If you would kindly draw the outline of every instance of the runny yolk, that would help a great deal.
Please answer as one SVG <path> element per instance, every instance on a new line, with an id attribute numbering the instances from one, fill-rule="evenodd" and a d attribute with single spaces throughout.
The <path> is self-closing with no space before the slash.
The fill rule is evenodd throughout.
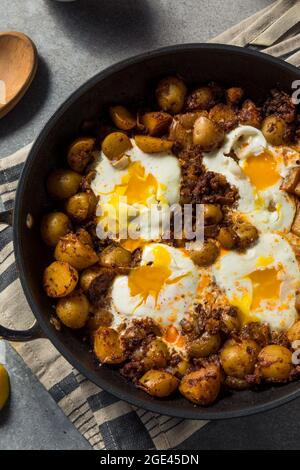
<path id="1" fill-rule="evenodd" d="M 280 180 L 280 176 L 277 170 L 277 166 L 276 161 L 273 155 L 269 151 L 265 151 L 257 155 L 250 155 L 245 162 L 243 169 L 244 174 L 249 178 L 252 185 L 258 190 L 263 190 L 275 184 Z"/>
<path id="2" fill-rule="evenodd" d="M 145 174 L 145 169 L 140 162 L 133 162 L 128 168 L 128 172 L 122 178 L 121 184 L 115 186 L 113 193 L 113 198 L 116 196 L 123 196 L 127 197 L 127 204 L 133 204 L 138 203 L 147 205 L 147 201 L 152 195 L 156 196 L 158 189 L 159 185 L 155 177 L 151 173 Z"/>
<path id="3" fill-rule="evenodd" d="M 157 304 L 159 293 L 165 284 L 173 284 L 177 282 L 181 279 L 186 276 L 186 274 L 175 278 L 171 280 L 169 279 L 172 273 L 170 266 L 172 260 L 169 252 L 163 247 L 157 246 L 153 248 L 154 262 L 150 265 L 143 265 L 131 270 L 131 271 L 128 277 L 128 285 L 132 296 L 140 295 L 142 298 L 142 302 L 145 302 L 149 296 L 153 296 L 155 299 L 155 303 Z"/>
<path id="4" fill-rule="evenodd" d="M 254 311 L 259 307 L 262 301 L 270 299 L 274 299 L 279 298 L 281 281 L 277 278 L 278 272 L 275 268 L 267 268 L 269 269 L 255 271 L 247 276 L 252 282 L 252 297 L 251 310 Z"/>

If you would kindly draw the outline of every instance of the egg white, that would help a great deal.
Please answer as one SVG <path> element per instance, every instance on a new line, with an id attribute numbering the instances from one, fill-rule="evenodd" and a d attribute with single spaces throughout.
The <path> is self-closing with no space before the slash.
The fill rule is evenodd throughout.
<path id="1" fill-rule="evenodd" d="M 298 314 L 295 305 L 296 290 L 300 287 L 300 273 L 299 266 L 294 253 L 289 243 L 282 236 L 275 234 L 268 233 L 261 235 L 257 243 L 245 253 L 229 252 L 223 255 L 212 268 L 212 273 L 218 286 L 223 289 L 230 304 L 237 306 L 240 310 L 243 318 L 245 322 L 254 321 L 258 321 L 264 323 L 268 323 L 272 330 L 286 330 L 297 320 Z M 251 304 L 253 300 L 253 284 L 249 276 L 254 271 L 274 268 L 279 271 L 277 279 L 280 281 L 280 293 L 278 298 L 272 299 L 262 300 L 260 306 L 251 312 Z"/>
<path id="2" fill-rule="evenodd" d="M 170 153 L 164 153 L 148 154 L 142 151 L 135 143 L 134 139 L 132 139 L 132 148 L 126 152 L 132 163 L 139 162 L 145 170 L 145 175 L 152 174 L 159 185 L 157 193 L 142 203 L 124 204 L 124 209 L 129 215 L 129 221 L 128 228 L 138 234 L 136 238 L 138 237 L 144 240 L 157 240 L 162 236 L 164 229 L 168 227 L 169 216 L 168 207 L 179 202 L 180 194 L 181 169 L 177 158 Z M 114 191 L 116 186 L 121 184 L 123 177 L 128 174 L 128 168 L 121 170 L 114 168 L 103 152 L 100 152 L 94 168 L 96 174 L 91 186 L 94 193 L 98 196 L 100 196 L 97 213 L 104 214 L 110 205 L 110 198 Z M 161 210 L 157 212 L 153 210 L 155 206 Z M 151 204 L 152 205 L 152 221 L 151 218 Z"/>
<path id="3" fill-rule="evenodd" d="M 260 130 L 250 126 L 240 126 L 235 129 L 226 135 L 223 146 L 218 150 L 204 154 L 203 162 L 208 170 L 223 174 L 229 183 L 238 189 L 239 199 L 237 203 L 236 212 L 240 213 L 262 233 L 271 232 L 275 231 L 285 233 L 289 232 L 293 222 L 296 208 L 294 198 L 284 191 L 280 190 L 281 180 L 272 185 L 261 190 L 258 190 L 252 185 L 250 180 L 243 170 L 249 156 L 254 155 L 259 155 L 262 151 L 267 150 L 273 154 L 275 158 L 283 161 L 279 164 L 278 172 L 280 176 L 284 177 L 290 168 L 295 165 L 292 158 L 284 160 L 280 155 L 281 150 L 268 145 L 265 138 Z M 233 151 L 237 158 L 237 162 L 229 153 Z"/>
<path id="4" fill-rule="evenodd" d="M 179 326 L 181 321 L 192 307 L 199 278 L 198 270 L 190 258 L 183 252 L 179 249 L 169 246 L 157 243 L 152 243 L 144 247 L 140 264 L 142 267 L 154 261 L 154 251 L 156 247 L 161 247 L 169 253 L 171 261 L 169 267 L 171 274 L 168 280 L 173 281 L 178 278 L 180 279 L 176 282 L 163 285 L 156 300 L 153 295 L 149 295 L 144 303 L 143 298 L 139 295 L 132 296 L 130 290 L 127 275 L 118 276 L 113 283 L 111 297 L 112 298 L 111 307 L 114 314 L 114 321 L 116 325 L 134 318 L 150 317 L 160 323 L 164 326 L 171 325 Z"/>

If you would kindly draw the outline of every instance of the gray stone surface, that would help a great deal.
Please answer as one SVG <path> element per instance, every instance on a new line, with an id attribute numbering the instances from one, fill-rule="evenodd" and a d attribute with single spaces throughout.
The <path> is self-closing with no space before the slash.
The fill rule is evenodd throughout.
<path id="1" fill-rule="evenodd" d="M 53 0 L 0 0 L 0 31 L 17 30 L 27 33 L 36 43 L 40 56 L 38 73 L 29 91 L 14 111 L 0 121 L 0 156 L 6 156 L 34 139 L 49 117 L 66 97 L 87 79 L 103 68 L 119 60 L 143 51 L 176 43 L 205 41 L 272 2 L 271 0 L 80 0 L 70 3 L 60 3 Z M 12 397 L 10 405 L 0 416 L 0 449 L 89 449 L 88 445 L 66 418 L 40 384 L 9 346 L 7 346 L 7 363 L 12 382 Z M 298 401 L 279 409 L 257 417 L 210 424 L 201 431 L 201 438 L 192 445 L 199 449 L 216 448 L 299 448 L 300 426 L 297 422 Z"/>

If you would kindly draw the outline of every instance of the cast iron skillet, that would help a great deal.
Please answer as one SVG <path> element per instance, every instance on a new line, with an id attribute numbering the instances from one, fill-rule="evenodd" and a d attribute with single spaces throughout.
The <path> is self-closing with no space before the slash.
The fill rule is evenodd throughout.
<path id="1" fill-rule="evenodd" d="M 48 122 L 37 139 L 26 162 L 18 187 L 13 218 L 15 254 L 21 282 L 27 299 L 37 321 L 32 328 L 24 332 L 12 331 L 0 326 L 0 336 L 8 339 L 21 340 L 35 339 L 41 333 L 47 337 L 67 360 L 86 377 L 105 390 L 120 398 L 137 406 L 155 412 L 182 418 L 197 419 L 221 419 L 253 414 L 273 408 L 300 396 L 300 382 L 291 383 L 287 385 L 263 389 L 259 391 L 229 392 L 208 408 L 198 408 L 178 395 L 166 400 L 154 399 L 125 381 L 116 369 L 104 366 L 99 369 L 88 349 L 71 330 L 56 331 L 49 321 L 52 301 L 44 294 L 41 283 L 43 270 L 50 261 L 49 253 L 41 241 L 39 233 L 39 221 L 49 204 L 45 188 L 45 178 L 49 171 L 54 167 L 63 165 L 67 145 L 77 135 L 82 120 L 97 116 L 111 103 L 123 103 L 141 100 L 149 94 L 150 87 L 161 77 L 172 74 L 179 74 L 190 84 L 214 80 L 229 85 L 242 85 L 253 99 L 264 98 L 270 89 L 277 86 L 290 92 L 293 80 L 300 79 L 300 71 L 290 65 L 259 52 L 223 45 L 191 44 L 170 47 L 146 53 L 137 57 L 126 60 L 99 73 L 71 95 Z M 26 221 L 27 214 L 32 214 L 35 223 L 31 229 L 27 228 Z"/>

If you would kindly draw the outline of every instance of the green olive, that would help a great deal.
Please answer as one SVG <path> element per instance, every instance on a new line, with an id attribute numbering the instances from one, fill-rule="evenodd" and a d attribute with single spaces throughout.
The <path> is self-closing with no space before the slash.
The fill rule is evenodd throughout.
<path id="1" fill-rule="evenodd" d="M 217 237 L 218 240 L 224 249 L 228 249 L 228 250 L 232 249 L 235 245 L 235 241 L 234 234 L 233 230 L 229 227 L 221 227 L 221 228 Z"/>
<path id="2" fill-rule="evenodd" d="M 166 367 L 169 356 L 168 346 L 161 340 L 156 338 L 151 342 L 143 359 L 143 363 L 146 369 L 146 370 L 151 369 L 161 369 Z"/>
<path id="3" fill-rule="evenodd" d="M 204 219 L 205 225 L 210 225 L 217 224 L 222 220 L 223 216 L 223 214 L 219 206 L 212 204 L 205 204 L 204 207 Z"/>
<path id="4" fill-rule="evenodd" d="M 212 354 L 216 353 L 219 349 L 221 344 L 221 339 L 219 334 L 212 334 L 205 332 L 201 337 L 191 342 L 188 348 L 189 353 L 190 357 L 200 358 L 201 357 L 207 357 Z"/>
<path id="5" fill-rule="evenodd" d="M 244 249 L 248 247 L 258 239 L 258 232 L 256 228 L 252 225 L 248 223 L 244 222 L 246 223 L 241 223 L 235 226 L 235 232 L 238 238 L 238 242 L 239 248 L 240 248 Z"/>

